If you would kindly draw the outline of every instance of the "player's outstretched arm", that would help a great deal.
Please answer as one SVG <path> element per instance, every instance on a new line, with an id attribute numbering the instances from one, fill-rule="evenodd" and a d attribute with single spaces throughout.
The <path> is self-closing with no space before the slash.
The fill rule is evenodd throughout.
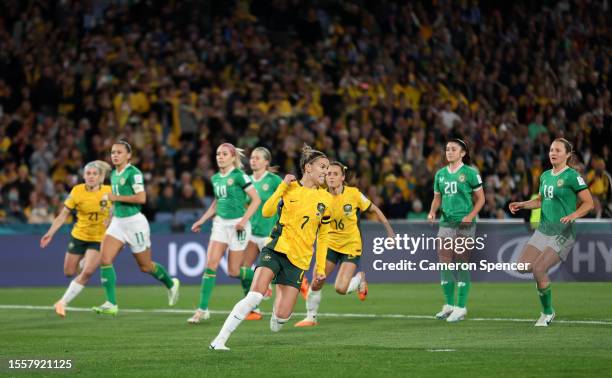
<path id="1" fill-rule="evenodd" d="M 51 241 L 54 235 L 57 231 L 65 222 L 67 218 L 70 213 L 70 209 L 64 206 L 56 218 L 55 218 L 46 234 L 41 238 L 40 244 L 41 248 L 46 248 Z"/>
<path id="2" fill-rule="evenodd" d="M 193 224 L 191 228 L 192 232 L 200 232 L 200 229 L 203 224 L 216 214 L 216 207 L 217 201 L 215 198 L 207 210 L 205 212 L 200 219 L 199 219 Z"/>
<path id="3" fill-rule="evenodd" d="M 368 211 L 374 212 L 376 215 L 378 219 L 384 226 L 387 233 L 388 237 L 393 238 L 395 237 L 395 233 L 390 223 L 382 211 L 376 205 L 372 203 Z"/>
<path id="4" fill-rule="evenodd" d="M 509 209 L 513 215 L 514 214 L 519 210 L 522 209 L 532 210 L 530 209 L 536 209 L 541 207 L 541 197 L 539 194 L 538 197 L 528 201 L 518 202 L 513 202 L 509 204 Z"/>

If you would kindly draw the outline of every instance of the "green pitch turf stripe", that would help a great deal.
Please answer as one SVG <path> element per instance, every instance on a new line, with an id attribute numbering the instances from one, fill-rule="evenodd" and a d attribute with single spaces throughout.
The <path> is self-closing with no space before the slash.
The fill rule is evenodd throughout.
<path id="1" fill-rule="evenodd" d="M 421 315 L 397 314 L 377 314 L 355 313 L 321 313 L 317 316 L 326 317 L 349 318 L 386 318 L 407 319 L 430 320 L 435 320 L 433 316 Z M 119 311 L 123 313 L 166 313 L 189 314 L 193 313 L 194 309 L 129 309 L 123 308 Z M 38 310 L 47 311 L 55 309 L 51 306 L 12 305 L 0 305 L 0 310 Z M 561 320 L 555 319 L 553 323 L 570 324 L 612 325 L 612 321 L 608 320 Z M 507 318 L 468 318 L 469 321 L 498 322 L 527 322 L 532 323 L 535 319 Z M 91 308 L 73 307 L 68 307 L 67 311 L 84 312 L 92 312 Z M 228 315 L 229 311 L 209 310 L 213 314 Z M 295 312 L 293 316 L 305 316 L 306 313 Z"/>

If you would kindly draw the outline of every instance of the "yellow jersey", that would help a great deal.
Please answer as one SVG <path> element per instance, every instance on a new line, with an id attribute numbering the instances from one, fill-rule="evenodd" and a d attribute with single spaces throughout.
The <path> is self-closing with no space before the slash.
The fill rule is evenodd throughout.
<path id="1" fill-rule="evenodd" d="M 64 206 L 70 210 L 76 210 L 77 220 L 72 230 L 71 235 L 75 238 L 84 241 L 97 242 L 101 242 L 105 232 L 104 221 L 109 217 L 111 205 L 110 201 L 102 201 L 103 194 L 110 194 L 112 191 L 110 185 L 102 185 L 98 191 L 93 192 L 87 190 L 85 184 L 77 184 L 71 191 L 69 197 L 64 201 Z"/>
<path id="2" fill-rule="evenodd" d="M 369 209 L 372 202 L 355 187 L 344 186 L 342 192 L 337 195 L 332 195 L 333 199 L 332 206 L 332 215 L 329 233 L 329 248 L 339 253 L 355 256 L 362 255 L 362 241 L 359 226 L 360 215 Z"/>
<path id="3" fill-rule="evenodd" d="M 281 253 L 286 254 L 291 263 L 303 270 L 309 269 L 313 253 L 313 248 L 316 242 L 316 256 L 315 269 L 317 274 L 325 274 L 325 263 L 328 245 L 328 237 L 332 196 L 326 190 L 318 188 L 306 188 L 296 181 L 289 184 L 282 182 L 272 196 L 267 200 L 262 209 L 263 217 L 271 217 L 278 212 L 279 218 L 271 233 L 267 247 Z"/>

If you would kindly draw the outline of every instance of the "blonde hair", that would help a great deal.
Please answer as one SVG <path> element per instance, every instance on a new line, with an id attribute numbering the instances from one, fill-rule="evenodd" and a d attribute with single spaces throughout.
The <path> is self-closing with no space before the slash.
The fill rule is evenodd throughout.
<path id="1" fill-rule="evenodd" d="M 262 154 L 264 159 L 268 162 L 267 172 L 276 173 L 280 170 L 278 166 L 271 166 L 271 161 L 272 159 L 270 151 L 266 148 L 260 146 L 253 149 L 252 153 L 257 152 Z"/>
<path id="2" fill-rule="evenodd" d="M 229 149 L 231 154 L 235 158 L 234 163 L 235 168 L 242 169 L 243 169 L 244 165 L 242 160 L 246 157 L 244 150 L 245 149 L 235 147 L 233 144 L 229 143 L 225 142 L 227 143 L 222 143 L 217 149 L 222 148 L 220 147 L 225 147 Z"/>
<path id="3" fill-rule="evenodd" d="M 96 160 L 88 163 L 84 166 L 83 175 L 84 175 L 86 170 L 90 168 L 95 168 L 98 172 L 100 176 L 100 180 L 99 185 L 103 184 L 105 179 L 110 172 L 111 172 L 112 168 L 107 162 L 100 160 Z"/>

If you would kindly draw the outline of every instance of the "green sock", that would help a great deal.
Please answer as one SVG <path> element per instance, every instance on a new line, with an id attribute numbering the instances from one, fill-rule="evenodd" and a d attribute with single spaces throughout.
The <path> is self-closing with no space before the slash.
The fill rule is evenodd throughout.
<path id="1" fill-rule="evenodd" d="M 202 279 L 200 295 L 200 301 L 199 308 L 203 310 L 208 309 L 209 300 L 215 285 L 216 277 L 216 271 L 212 269 L 206 269 Z"/>
<path id="2" fill-rule="evenodd" d="M 117 304 L 116 297 L 116 273 L 112 264 L 110 265 L 102 265 L 100 269 L 101 273 L 101 283 L 104 288 L 107 300 L 109 302 L 116 305 Z"/>
<path id="3" fill-rule="evenodd" d="M 166 270 L 164 266 L 158 263 L 154 262 L 154 268 L 150 273 L 150 274 L 165 285 L 168 289 L 172 287 L 173 287 L 174 284 L 171 278 Z"/>
<path id="4" fill-rule="evenodd" d="M 240 268 L 240 277 L 241 283 L 245 297 L 248 293 L 253 280 L 254 274 L 253 270 L 249 267 L 244 266 Z"/>
<path id="5" fill-rule="evenodd" d="M 539 295 L 540 301 L 542 305 L 543 311 L 543 313 L 549 315 L 553 313 L 554 311 L 552 305 L 552 291 L 550 283 L 546 288 L 542 289 L 538 288 Z"/>
<path id="6" fill-rule="evenodd" d="M 458 290 L 458 295 L 457 306 L 461 308 L 465 308 L 467 301 L 469 292 L 471 285 L 471 274 L 469 270 L 464 270 L 460 269 L 458 273 L 458 284 L 457 282 Z"/>
<path id="7" fill-rule="evenodd" d="M 441 272 L 441 284 L 446 302 L 446 304 L 453 306 L 454 304 L 454 292 L 455 286 L 453 272 L 447 269 L 443 269 Z"/>

